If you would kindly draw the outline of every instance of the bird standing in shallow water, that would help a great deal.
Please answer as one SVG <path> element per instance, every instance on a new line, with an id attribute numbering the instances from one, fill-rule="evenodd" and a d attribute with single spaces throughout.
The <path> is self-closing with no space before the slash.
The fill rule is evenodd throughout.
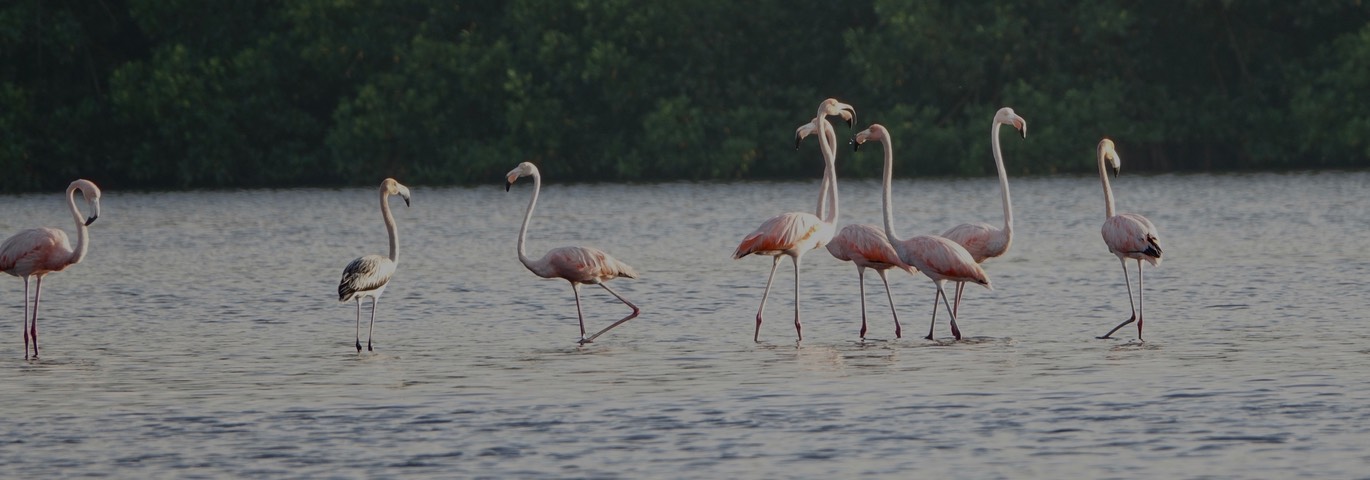
<path id="1" fill-rule="evenodd" d="M 1137 325 L 1138 339 L 1142 340 L 1143 317 L 1142 310 L 1143 284 L 1142 261 L 1145 260 L 1155 266 L 1160 266 L 1162 253 L 1157 228 L 1146 218 L 1138 214 L 1124 213 L 1115 214 L 1114 197 L 1106 170 L 1110 166 L 1116 176 L 1120 168 L 1120 160 L 1113 141 L 1105 137 L 1099 143 L 1096 150 L 1106 206 L 1106 219 L 1101 231 L 1104 240 L 1110 251 L 1118 257 L 1122 265 L 1129 296 L 1129 301 L 1132 306 L 1132 316 L 1099 338 L 1106 339 L 1119 329 L 1135 321 Z M 1139 284 L 1137 302 L 1133 304 L 1129 277 L 1126 266 L 1129 258 L 1137 261 L 1138 277 Z"/>
<path id="2" fill-rule="evenodd" d="M 72 247 L 65 232 L 57 228 L 45 227 L 24 230 L 6 239 L 0 246 L 0 271 L 24 278 L 24 300 L 25 304 L 24 323 L 25 357 L 37 359 L 39 352 L 37 322 L 41 293 L 42 279 L 49 273 L 60 271 L 79 262 L 85 257 L 89 244 L 87 227 L 99 217 L 101 191 L 92 181 L 79 179 L 70 184 L 66 190 L 67 202 L 77 227 L 77 245 Z M 79 189 L 92 212 L 89 217 L 83 217 L 75 202 L 75 193 Z M 36 276 L 36 281 L 31 319 L 29 314 L 28 299 L 29 276 Z M 29 355 L 29 344 L 32 343 L 32 356 Z"/>
<path id="3" fill-rule="evenodd" d="M 540 259 L 534 260 L 527 256 L 525 246 L 527 229 L 540 192 L 541 178 L 537 166 L 525 161 L 506 174 L 506 192 L 510 189 L 519 177 L 533 176 L 534 188 L 519 234 L 517 245 L 519 259 L 527 269 L 542 278 L 560 278 L 570 282 L 575 298 L 580 328 L 580 344 L 590 343 L 606 332 L 638 316 L 640 309 L 604 283 L 617 277 L 638 278 L 637 272 L 630 266 L 614 258 L 602 250 L 590 247 L 571 246 L 552 249 Z M 581 284 L 597 284 L 633 310 L 630 314 L 587 338 L 580 298 L 580 288 Z"/>
<path id="4" fill-rule="evenodd" d="M 361 300 L 365 297 L 370 297 L 372 303 L 370 324 L 368 334 L 367 350 L 372 351 L 372 336 L 377 303 L 397 268 L 399 256 L 399 242 L 396 224 L 389 205 L 388 198 L 393 195 L 399 195 L 404 199 L 406 207 L 410 205 L 410 194 L 409 189 L 392 178 L 387 178 L 380 184 L 380 202 L 383 218 L 389 237 L 389 256 L 368 255 L 355 259 L 346 266 L 338 287 L 339 300 L 342 302 L 355 301 L 357 312 L 356 335 L 356 349 L 360 354 L 361 346 L 359 337 Z"/>

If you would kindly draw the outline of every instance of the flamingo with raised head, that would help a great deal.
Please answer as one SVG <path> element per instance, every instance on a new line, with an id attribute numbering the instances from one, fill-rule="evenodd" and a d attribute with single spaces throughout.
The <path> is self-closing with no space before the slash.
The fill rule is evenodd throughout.
<path id="1" fill-rule="evenodd" d="M 894 320 L 896 338 L 902 338 L 902 329 L 897 316 L 897 310 L 892 298 L 886 271 L 892 268 L 900 268 L 913 274 L 913 269 L 901 260 L 890 244 L 883 231 L 878 226 L 863 224 L 852 224 L 842 228 L 825 247 L 838 260 L 853 262 L 857 268 L 862 320 L 859 337 L 864 339 L 868 330 L 864 288 L 864 273 L 867 268 L 875 269 L 884 284 Z M 803 125 L 796 132 L 796 149 L 805 137 L 817 131 L 818 118 L 813 122 Z M 836 139 L 830 125 L 826 130 L 829 149 L 823 151 L 824 155 L 832 157 L 835 164 L 836 148 Z M 820 198 L 820 216 L 825 206 Z M 825 182 L 824 187 L 831 188 L 836 185 Z"/>
<path id="2" fill-rule="evenodd" d="M 1098 339 L 1108 339 L 1114 332 L 1135 321 L 1137 325 L 1138 339 L 1142 341 L 1143 316 L 1142 311 L 1143 283 L 1142 260 L 1148 261 L 1155 267 L 1160 265 L 1162 253 L 1158 230 L 1151 221 L 1141 215 L 1129 213 L 1115 213 L 1114 197 L 1106 170 L 1106 160 L 1116 176 L 1120 168 L 1120 160 L 1113 141 L 1105 137 L 1099 143 L 1096 151 L 1106 207 L 1106 218 L 1101 231 L 1104 240 L 1110 251 L 1118 257 L 1122 265 L 1133 315 Z M 1138 280 L 1139 284 L 1137 302 L 1133 304 L 1127 265 L 1127 259 L 1137 260 Z"/>
<path id="3" fill-rule="evenodd" d="M 872 124 L 869 128 L 857 134 L 851 141 L 855 148 L 867 141 L 880 141 L 884 143 L 883 199 L 882 204 L 886 237 L 904 262 L 916 268 L 933 281 L 937 290 L 934 302 L 932 321 L 934 326 L 937 310 L 937 300 L 941 299 L 950 317 L 950 324 L 954 337 L 959 341 L 962 337 L 956 322 L 956 317 L 948 301 L 944 288 L 945 282 L 973 282 L 992 289 L 989 278 L 964 247 L 944 237 L 929 235 L 916 236 L 905 240 L 899 238 L 895 233 L 892 214 L 892 175 L 893 163 L 892 146 L 888 131 L 881 124 Z M 926 339 L 932 340 L 932 327 Z"/>
<path id="4" fill-rule="evenodd" d="M 775 272 L 782 256 L 789 256 L 794 264 L 795 276 L 795 328 L 798 339 L 802 341 L 802 331 L 799 290 L 801 261 L 804 253 L 827 244 L 835 233 L 835 223 L 839 217 L 834 160 L 829 155 L 824 155 L 825 167 L 817 211 L 818 215 L 801 212 L 786 213 L 770 218 L 741 241 L 731 258 L 739 259 L 752 254 L 773 256 L 773 263 L 756 317 L 754 341 L 759 343 L 759 330 L 762 323 L 764 310 Z M 854 107 L 831 98 L 820 103 L 813 128 L 821 130 L 832 128 L 823 118 L 834 115 L 840 116 L 850 123 L 854 122 L 855 112 Z M 827 151 L 828 135 L 819 131 L 820 146 Z"/>
<path id="5" fill-rule="evenodd" d="M 42 281 L 47 274 L 60 271 L 83 260 L 88 250 L 88 226 L 99 217 L 101 191 L 92 181 L 79 179 L 70 183 L 66 190 L 67 203 L 77 227 L 77 242 L 75 248 L 70 245 L 67 234 L 58 228 L 44 227 L 24 230 L 6 239 L 0 246 L 0 271 L 24 279 L 24 322 L 25 358 L 38 358 L 39 351 L 37 321 L 40 302 Z M 75 194 L 79 190 L 93 213 L 88 217 L 84 217 L 75 202 Z M 30 276 L 36 277 L 31 318 L 28 306 Z M 32 357 L 28 354 L 32 342 Z"/>
<path id="6" fill-rule="evenodd" d="M 356 301 L 356 349 L 359 354 L 362 348 L 359 337 L 361 301 L 365 297 L 371 297 L 371 314 L 368 335 L 367 350 L 372 352 L 372 334 L 374 330 L 374 322 L 378 301 L 396 270 L 399 257 L 399 244 L 397 228 L 388 200 L 390 196 L 399 195 L 404 199 L 406 207 L 410 205 L 410 194 L 409 189 L 392 178 L 387 178 L 380 184 L 380 207 L 389 238 L 389 253 L 388 257 L 373 254 L 360 257 L 350 262 L 344 269 L 338 288 L 340 302 Z"/>
<path id="7" fill-rule="evenodd" d="M 638 307 L 604 283 L 618 277 L 638 278 L 638 273 L 630 266 L 614 258 L 604 251 L 592 247 L 572 246 L 553 248 L 540 259 L 534 260 L 527 256 L 525 245 L 528 226 L 539 196 L 541 185 L 540 173 L 536 166 L 529 162 L 523 162 L 506 174 L 506 193 L 518 178 L 528 176 L 533 177 L 534 189 L 518 236 L 517 247 L 518 258 L 528 270 L 540 277 L 549 279 L 560 278 L 570 282 L 575 299 L 580 328 L 580 344 L 590 343 L 606 332 L 638 316 L 641 311 Z M 587 338 L 580 298 L 580 287 L 583 283 L 598 285 L 629 307 L 633 312 L 592 335 Z"/>
<path id="8" fill-rule="evenodd" d="M 1022 137 L 1026 138 L 1027 122 L 1016 114 L 1012 108 L 1004 107 L 997 111 L 992 122 L 991 133 L 992 151 L 999 178 L 1004 214 L 1004 225 L 1001 230 L 986 223 L 971 223 L 959 225 L 945 231 L 942 236 L 964 246 L 976 263 L 982 263 L 988 259 L 1002 256 L 1009 248 L 1012 241 L 1013 221 L 1010 192 L 999 140 L 999 128 L 1003 125 L 1010 125 L 1019 131 Z M 965 282 L 957 282 L 953 310 L 958 315 Z"/>

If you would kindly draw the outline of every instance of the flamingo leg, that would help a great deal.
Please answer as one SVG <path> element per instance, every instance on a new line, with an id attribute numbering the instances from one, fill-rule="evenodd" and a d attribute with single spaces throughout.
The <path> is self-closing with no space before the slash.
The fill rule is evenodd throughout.
<path id="1" fill-rule="evenodd" d="M 857 265 L 861 308 L 861 326 L 859 336 L 864 341 L 867 331 L 867 317 L 864 287 L 864 274 L 865 266 Z M 880 271 L 882 278 L 884 277 L 883 271 Z"/>
<path id="2" fill-rule="evenodd" d="M 579 292 L 579 283 L 571 282 L 577 310 L 579 322 L 580 334 L 581 338 L 579 342 L 581 344 L 588 343 L 589 341 L 585 335 L 585 331 L 582 308 L 581 305 Z"/>
<path id="3" fill-rule="evenodd" d="M 632 313 L 617 321 L 587 338 L 581 343 L 589 343 L 594 341 L 598 337 L 611 329 L 637 317 L 641 310 L 634 304 L 603 283 L 600 283 L 599 285 L 632 309 Z"/>
<path id="4" fill-rule="evenodd" d="M 800 273 L 800 256 L 791 257 L 795 271 L 794 279 L 795 291 L 795 318 L 794 323 L 798 340 L 802 342 L 802 329 L 800 317 L 800 299 L 799 295 Z"/>
<path id="5" fill-rule="evenodd" d="M 368 352 L 373 351 L 372 346 L 372 336 L 374 329 L 374 322 L 379 296 L 372 296 L 372 306 L 370 318 L 370 323 L 368 331 L 368 337 L 367 348 Z"/>
<path id="6" fill-rule="evenodd" d="M 892 315 L 894 320 L 896 338 L 902 338 L 902 329 L 897 317 L 897 314 L 888 283 L 886 270 L 882 269 L 878 269 L 876 270 L 885 286 L 887 297 L 889 301 Z"/>
<path id="7" fill-rule="evenodd" d="M 37 322 L 41 297 L 41 287 L 43 276 L 39 275 L 36 281 L 34 297 L 34 304 L 32 320 L 30 326 L 30 331 L 33 343 L 33 358 L 37 359 L 39 355 L 39 346 Z"/>
<path id="8" fill-rule="evenodd" d="M 946 307 L 950 316 L 950 324 L 953 335 L 956 340 L 961 340 L 962 336 L 956 323 L 956 316 L 951 306 L 948 302 L 947 296 L 943 290 L 943 285 L 940 281 L 937 285 L 938 287 L 939 293 L 943 301 L 943 303 Z"/>
<path id="9" fill-rule="evenodd" d="M 957 286 L 955 294 L 955 300 L 952 311 L 953 316 L 959 315 L 959 305 L 961 302 L 965 282 L 957 282 Z"/>
<path id="10" fill-rule="evenodd" d="M 1129 300 L 1129 302 L 1132 307 L 1132 316 L 1127 320 L 1119 324 L 1103 336 L 1096 337 L 1100 339 L 1109 339 L 1113 333 L 1125 326 L 1132 323 L 1138 319 L 1136 306 L 1133 302 L 1133 298 L 1130 286 L 1130 279 L 1126 267 L 1126 260 L 1119 258 L 1124 272 L 1125 284 L 1127 285 Z M 1139 337 L 1140 335 L 1140 324 L 1139 326 Z"/>
<path id="11" fill-rule="evenodd" d="M 937 304 L 943 292 L 939 282 L 933 281 L 938 287 L 934 300 L 934 305 L 929 333 L 924 339 L 930 340 L 934 340 L 934 335 L 935 321 L 938 307 Z"/>
<path id="12" fill-rule="evenodd" d="M 24 295 L 23 299 L 24 307 L 24 312 L 22 329 L 25 345 L 25 359 L 29 359 L 30 343 L 29 323 L 30 319 L 29 304 L 29 277 L 24 275 Z"/>
<path id="13" fill-rule="evenodd" d="M 773 281 L 774 275 L 780 261 L 780 257 L 778 255 L 773 257 L 773 265 L 768 278 L 763 294 L 762 300 L 756 316 L 756 329 L 754 335 L 754 342 L 759 342 L 759 332 L 762 322 L 762 317 L 770 289 Z"/>
<path id="14" fill-rule="evenodd" d="M 361 345 L 359 336 L 360 328 L 360 305 L 362 300 L 361 297 L 355 298 L 356 306 L 356 339 L 355 346 L 358 353 L 362 352 L 361 351 Z"/>
<path id="15" fill-rule="evenodd" d="M 1137 322 L 1138 336 L 1138 341 L 1142 340 L 1143 314 L 1143 307 L 1144 303 L 1143 298 L 1144 292 L 1142 259 L 1137 259 L 1139 284 L 1138 295 Z"/>

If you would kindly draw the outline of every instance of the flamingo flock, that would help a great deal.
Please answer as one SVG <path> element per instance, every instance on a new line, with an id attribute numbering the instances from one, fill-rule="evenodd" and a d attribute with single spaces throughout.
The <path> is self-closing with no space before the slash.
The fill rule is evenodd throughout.
<path id="1" fill-rule="evenodd" d="M 957 319 L 966 282 L 992 289 L 991 280 L 980 264 L 1006 254 L 1013 241 L 1013 213 L 1006 170 L 1000 146 L 999 128 L 1008 124 L 1026 139 L 1027 121 L 1007 106 L 995 112 L 991 126 L 992 152 L 999 179 L 1004 221 L 1002 229 L 982 222 L 957 225 L 938 235 L 919 235 L 901 239 L 894 225 L 892 190 L 894 158 L 891 136 L 886 126 L 873 123 L 850 139 L 855 151 L 869 141 L 883 144 L 882 207 L 883 225 L 853 224 L 837 229 L 840 208 L 836 167 L 837 139 L 830 117 L 840 117 L 850 128 L 855 125 L 856 109 L 831 97 L 821 102 L 814 117 L 795 130 L 796 149 L 810 135 L 817 136 L 824 167 L 815 213 L 791 212 L 772 216 L 742 238 L 731 257 L 737 260 L 752 255 L 771 256 L 772 263 L 756 313 L 753 341 L 758 343 L 767 301 L 781 257 L 789 257 L 794 267 L 794 325 L 797 342 L 804 340 L 800 306 L 801 264 L 805 253 L 824 247 L 837 260 L 852 262 L 857 269 L 861 314 L 860 340 L 868 334 L 864 281 L 865 270 L 874 269 L 884 285 L 895 327 L 895 338 L 903 337 L 887 272 L 893 269 L 926 276 L 935 288 L 928 340 L 933 340 L 940 302 L 946 312 L 951 333 L 957 341 L 963 338 Z M 533 187 L 517 239 L 517 259 L 531 272 L 540 278 L 565 280 L 571 285 L 580 329 L 579 344 L 586 344 L 640 315 L 642 309 L 606 284 L 615 278 L 639 278 L 637 270 L 599 249 L 582 246 L 557 247 L 535 260 L 526 253 L 527 230 L 541 190 L 541 175 L 534 163 L 522 162 L 506 174 L 505 188 L 508 192 L 519 178 L 532 177 Z M 0 243 L 0 271 L 24 279 L 24 313 L 23 332 L 26 360 L 39 358 L 38 313 L 44 276 L 82 262 L 90 246 L 88 227 L 100 216 L 101 190 L 91 180 L 77 179 L 66 188 L 66 200 L 77 230 L 74 248 L 63 230 L 47 227 L 23 230 Z M 1122 327 L 1135 323 L 1139 342 L 1143 337 L 1143 260 L 1158 268 L 1161 262 L 1160 234 L 1154 224 L 1142 215 L 1115 212 L 1114 197 L 1107 170 L 1111 169 L 1116 177 L 1121 162 L 1113 140 L 1104 137 L 1095 149 L 1104 194 L 1105 218 L 1101 233 L 1108 250 L 1121 260 L 1132 316 L 1098 338 L 1108 339 Z M 389 255 L 364 255 L 347 264 L 338 285 L 338 300 L 356 303 L 355 350 L 361 353 L 360 331 L 362 299 L 371 298 L 367 351 L 372 351 L 377 303 L 399 267 L 399 236 L 389 197 L 399 196 L 410 206 L 410 189 L 392 178 L 385 178 L 379 188 L 380 211 L 389 239 Z M 582 285 L 598 285 L 629 308 L 632 312 L 588 336 L 580 296 Z M 1134 303 L 1127 260 L 1137 261 L 1137 297 Z M 81 193 L 90 213 L 87 217 L 77 206 L 76 193 Z M 947 282 L 955 284 L 954 300 L 949 299 Z M 34 278 L 30 309 L 30 277 Z"/>

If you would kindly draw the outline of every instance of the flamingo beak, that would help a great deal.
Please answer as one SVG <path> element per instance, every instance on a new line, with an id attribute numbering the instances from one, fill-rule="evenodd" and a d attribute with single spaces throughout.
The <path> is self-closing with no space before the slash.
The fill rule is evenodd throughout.
<path id="1" fill-rule="evenodd" d="M 853 145 L 853 151 L 859 151 L 861 146 L 863 142 L 860 142 L 854 137 L 848 142 Z"/>
<path id="2" fill-rule="evenodd" d="M 795 148 L 797 151 L 800 147 L 802 143 L 802 137 L 801 137 L 797 135 L 795 139 Z"/>
<path id="3" fill-rule="evenodd" d="M 91 215 L 85 222 L 85 225 L 88 226 L 92 224 L 99 217 L 95 215 Z"/>
<path id="4" fill-rule="evenodd" d="M 1025 121 L 1021 118 L 1014 118 L 1014 127 L 1019 130 L 1022 138 L 1026 139 L 1026 134 L 1027 126 Z"/>
<path id="5" fill-rule="evenodd" d="M 98 219 L 100 212 L 100 206 L 98 197 L 90 202 L 92 207 L 92 215 L 87 218 L 84 225 L 88 226 Z"/>

